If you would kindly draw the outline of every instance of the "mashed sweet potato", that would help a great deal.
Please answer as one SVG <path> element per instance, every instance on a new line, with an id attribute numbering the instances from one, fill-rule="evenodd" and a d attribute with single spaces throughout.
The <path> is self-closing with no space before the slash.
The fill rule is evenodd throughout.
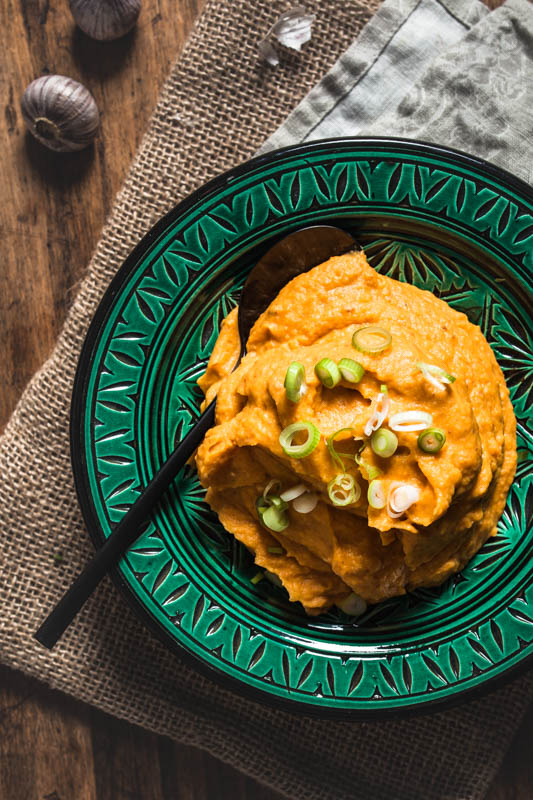
<path id="1" fill-rule="evenodd" d="M 375 273 L 360 251 L 333 258 L 289 282 L 252 328 L 245 358 L 232 373 L 239 350 L 236 309 L 227 316 L 204 376 L 198 381 L 208 400 L 217 395 L 216 422 L 197 451 L 196 464 L 210 506 L 217 512 L 224 527 L 252 552 L 258 565 L 278 575 L 293 601 L 300 601 L 308 614 L 319 614 L 354 593 L 372 604 L 416 587 L 437 585 L 462 568 L 496 529 L 516 467 L 515 419 L 502 373 L 480 329 L 431 293 Z M 391 403 L 383 428 L 395 414 L 411 410 L 431 414 L 432 424 L 446 433 L 446 442 L 438 453 L 425 453 L 417 443 L 418 431 L 396 432 L 399 447 L 391 457 L 376 456 L 363 432 L 383 383 Z M 279 481 L 279 491 L 303 482 L 319 499 L 311 513 L 298 513 L 289 502 L 287 527 L 279 533 L 263 525 L 255 504 L 272 478 Z M 348 458 L 346 468 L 361 489 L 359 500 L 341 508 L 332 502 L 326 486 L 340 471 L 328 448 L 325 438 L 344 428 L 335 441 L 337 449 L 356 455 L 363 448 L 363 466 Z M 399 484 L 416 488 L 418 499 L 400 516 L 391 516 L 389 506 L 372 508 L 367 501 L 368 467 L 377 467 L 386 493 Z M 318 446 L 304 459 L 286 455 L 278 440 L 282 430 L 295 421 L 312 421 L 322 435 Z M 313 367 L 323 358 L 357 360 L 366 371 L 358 383 L 343 381 L 329 390 L 317 378 Z M 355 330 L 375 324 L 391 333 L 391 345 L 379 353 L 357 352 L 351 344 Z M 287 368 L 295 360 L 304 366 L 308 390 L 297 403 L 289 401 L 283 384 Z M 457 379 L 451 384 L 436 386 L 418 366 L 421 362 L 442 367 Z"/>

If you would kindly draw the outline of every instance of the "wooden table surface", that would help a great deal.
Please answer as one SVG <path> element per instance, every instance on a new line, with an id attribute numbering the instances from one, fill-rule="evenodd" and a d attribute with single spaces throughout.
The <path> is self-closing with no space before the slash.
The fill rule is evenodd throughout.
<path id="1" fill-rule="evenodd" d="M 0 430 L 4 426 L 28 379 L 49 354 L 111 204 L 136 149 L 163 80 L 203 5 L 203 0 L 145 0 L 137 28 L 122 40 L 104 44 L 92 42 L 74 27 L 66 0 L 1 0 L 2 43 L 0 78 L 6 124 L 2 125 L 0 229 L 2 240 L 2 267 L 0 271 L 0 335 L 3 349 L 0 361 Z M 274 800 L 279 796 L 197 750 L 141 730 L 52 691 L 19 674 L 0 667 L 0 800 Z M 92 92 L 102 112 L 102 130 L 95 147 L 75 155 L 58 155 L 44 149 L 25 133 L 18 102 L 27 83 L 43 73 L 61 73 L 82 81 Z M 531 757 L 533 707 L 521 726 L 486 800 L 531 800 L 533 796 L 533 765 Z"/>

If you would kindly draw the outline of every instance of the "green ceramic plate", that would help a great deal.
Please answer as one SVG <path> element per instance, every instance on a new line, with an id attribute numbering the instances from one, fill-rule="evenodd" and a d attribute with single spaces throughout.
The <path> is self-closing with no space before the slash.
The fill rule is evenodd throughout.
<path id="1" fill-rule="evenodd" d="M 197 665 L 258 700 L 326 715 L 376 715 L 427 709 L 460 700 L 512 674 L 533 655 L 533 572 L 531 524 L 533 507 L 533 372 L 532 337 L 533 191 L 519 180 L 477 159 L 428 144 L 389 139 L 344 139 L 305 144 L 257 158 L 207 184 L 164 218 L 132 253 L 112 284 L 96 314 L 81 357 L 74 394 L 72 428 L 73 463 L 81 505 L 96 544 L 100 543 L 137 497 L 140 490 L 195 419 L 201 397 L 195 383 L 209 358 L 221 321 L 237 301 L 241 284 L 255 259 L 277 237 L 308 223 L 333 222 L 353 231 L 377 270 L 434 292 L 482 327 L 505 373 L 518 421 L 519 467 L 498 532 L 463 571 L 438 588 L 420 590 L 373 607 L 356 622 L 336 611 L 311 620 L 270 582 L 249 583 L 256 571 L 249 553 L 225 532 L 203 500 L 204 493 L 192 469 L 184 469 L 150 524 L 117 568 L 117 578 L 145 622 L 175 651 L 194 657 Z"/>

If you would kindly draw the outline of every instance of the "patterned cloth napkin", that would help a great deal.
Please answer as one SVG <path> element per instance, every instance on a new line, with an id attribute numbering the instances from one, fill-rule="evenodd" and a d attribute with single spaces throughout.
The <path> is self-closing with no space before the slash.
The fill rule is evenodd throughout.
<path id="1" fill-rule="evenodd" d="M 484 698 L 436 715 L 381 723 L 319 721 L 257 705 L 217 686 L 175 659 L 139 622 L 106 580 L 51 654 L 35 643 L 31 634 L 92 552 L 75 497 L 69 461 L 69 400 L 75 368 L 86 331 L 103 291 L 126 256 L 155 220 L 198 185 L 251 154 L 271 135 L 267 147 L 331 134 L 396 133 L 453 144 L 498 162 L 528 180 L 531 170 L 533 10 L 524 0 L 509 0 L 503 8 L 490 13 L 480 3 L 457 0 L 387 0 L 357 40 L 358 34 L 377 8 L 379 0 L 308 0 L 306 9 L 317 14 L 312 40 L 300 55 L 283 51 L 279 68 L 263 66 L 257 59 L 257 44 L 287 4 L 278 0 L 209 0 L 192 37 L 164 87 L 147 132 L 109 220 L 51 358 L 29 384 L 0 441 L 0 524 L 2 532 L 0 659 L 110 713 L 207 750 L 293 799 L 323 800 L 472 800 L 483 796 L 533 693 L 533 676 L 525 676 Z M 57 551 L 65 556 L 60 567 L 53 562 Z"/>

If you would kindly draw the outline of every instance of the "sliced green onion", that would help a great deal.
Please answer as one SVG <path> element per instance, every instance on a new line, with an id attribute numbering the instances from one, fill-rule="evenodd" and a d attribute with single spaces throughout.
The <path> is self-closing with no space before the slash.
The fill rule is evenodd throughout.
<path id="1" fill-rule="evenodd" d="M 301 514 L 307 514 L 314 510 L 318 502 L 318 496 L 316 493 L 306 492 L 294 500 L 292 505 L 295 511 Z"/>
<path id="2" fill-rule="evenodd" d="M 388 389 L 386 385 L 385 384 L 381 384 L 380 388 L 380 392 L 384 394 L 388 394 Z"/>
<path id="3" fill-rule="evenodd" d="M 352 359 L 346 358 L 342 358 L 337 365 L 343 379 L 351 383 L 358 383 L 364 375 L 365 370 L 360 363 Z"/>
<path id="4" fill-rule="evenodd" d="M 306 485 L 301 483 L 287 489 L 283 491 L 280 495 L 281 499 L 287 502 L 287 503 L 295 499 L 301 495 L 308 491 Z"/>
<path id="5" fill-rule="evenodd" d="M 394 454 L 398 446 L 398 438 L 393 432 L 387 429 L 381 428 L 373 433 L 370 439 L 370 444 L 373 452 L 382 457 L 387 458 Z"/>
<path id="6" fill-rule="evenodd" d="M 437 388 L 441 389 L 445 388 L 445 384 L 451 384 L 457 379 L 441 367 L 423 362 L 417 362 L 416 366 L 421 370 L 425 378 L 433 385 Z"/>
<path id="7" fill-rule="evenodd" d="M 352 593 L 336 604 L 345 614 L 352 616 L 361 616 L 367 609 L 367 604 L 363 598 L 355 593 Z"/>
<path id="8" fill-rule="evenodd" d="M 363 459 L 362 454 L 367 446 L 364 442 L 358 453 L 355 457 L 355 460 L 359 467 L 362 472 L 364 478 L 369 482 L 382 475 L 382 471 L 377 467 L 367 462 Z"/>
<path id="9" fill-rule="evenodd" d="M 336 363 L 331 358 L 323 358 L 316 364 L 314 369 L 317 376 L 321 382 L 325 387 L 330 389 L 335 387 L 341 380 L 341 373 Z"/>
<path id="10" fill-rule="evenodd" d="M 271 506 L 275 508 L 276 510 L 281 512 L 286 510 L 288 507 L 288 503 L 280 497 L 276 496 L 273 496 L 268 499 Z"/>
<path id="11" fill-rule="evenodd" d="M 353 334 L 352 341 L 353 347 L 361 352 L 372 353 L 376 353 L 381 352 L 389 347 L 392 341 L 392 337 L 389 331 L 381 327 L 371 325 L 359 329 Z"/>
<path id="12" fill-rule="evenodd" d="M 380 427 L 388 415 L 390 408 L 390 400 L 386 391 L 385 392 L 381 391 L 372 403 L 372 413 L 364 428 L 364 435 L 370 437 L 372 433 Z"/>
<path id="13" fill-rule="evenodd" d="M 281 486 L 280 481 L 276 479 L 271 479 L 267 484 L 263 492 L 263 498 L 266 500 L 270 492 L 274 486 Z"/>
<path id="14" fill-rule="evenodd" d="M 345 427 L 334 432 L 334 433 L 327 437 L 326 442 L 328 450 L 333 461 L 336 464 L 344 471 L 344 464 L 342 457 L 356 460 L 354 455 L 347 453 L 341 453 L 336 450 L 334 443 L 335 438 L 340 434 L 344 432 L 354 430 L 350 427 Z"/>
<path id="15" fill-rule="evenodd" d="M 387 512 L 391 518 L 397 518 L 403 515 L 408 508 L 419 500 L 420 496 L 420 490 L 415 486 L 404 483 L 393 483 L 388 496 L 387 505 Z"/>
<path id="16" fill-rule="evenodd" d="M 267 547 L 267 552 L 270 554 L 283 555 L 284 551 L 282 547 Z"/>
<path id="17" fill-rule="evenodd" d="M 377 509 L 381 509 L 385 507 L 386 503 L 386 497 L 385 488 L 383 482 L 379 480 L 372 480 L 369 485 L 367 495 L 368 502 L 371 507 Z"/>
<path id="18" fill-rule="evenodd" d="M 279 437 L 279 442 L 285 454 L 295 458 L 303 458 L 309 455 L 317 446 L 320 440 L 320 432 L 313 423 L 306 421 L 293 423 L 285 428 L 281 433 Z M 295 436 L 302 432 L 307 432 L 307 438 L 304 443 L 297 445 L 292 443 Z"/>
<path id="19" fill-rule="evenodd" d="M 297 403 L 305 392 L 307 388 L 305 381 L 305 367 L 299 362 L 294 361 L 289 366 L 285 375 L 284 386 L 288 399 L 292 402 Z"/>
<path id="20" fill-rule="evenodd" d="M 286 529 L 289 524 L 289 520 L 284 511 L 280 511 L 272 506 L 271 506 L 262 514 L 262 521 L 265 526 L 276 532 L 280 532 Z"/>
<path id="21" fill-rule="evenodd" d="M 446 434 L 442 429 L 436 428 L 428 428 L 423 430 L 418 437 L 418 445 L 421 450 L 426 453 L 436 453 L 440 451 L 446 440 Z"/>
<path id="22" fill-rule="evenodd" d="M 259 496 L 256 501 L 256 510 L 261 518 L 264 513 L 270 506 L 269 502 L 262 496 Z"/>
<path id="23" fill-rule="evenodd" d="M 423 430 L 431 426 L 433 420 L 432 415 L 426 412 L 415 410 L 402 412 L 392 415 L 389 419 L 389 426 L 393 431 L 406 432 Z"/>
<path id="24" fill-rule="evenodd" d="M 333 504 L 337 506 L 345 506 L 357 502 L 361 494 L 360 487 L 352 476 L 344 472 L 332 479 L 327 485 L 328 495 Z"/>
<path id="25" fill-rule="evenodd" d="M 281 587 L 283 586 L 282 582 L 280 578 L 277 574 L 273 573 L 268 570 L 264 570 L 264 577 L 271 583 L 276 586 Z"/>
<path id="26" fill-rule="evenodd" d="M 250 580 L 250 581 L 253 585 L 258 584 L 262 579 L 263 581 L 264 576 L 263 572 L 257 572 Z"/>
<path id="27" fill-rule="evenodd" d="M 375 466 L 370 464 L 365 463 L 361 465 L 363 466 L 367 474 L 367 480 L 371 482 L 372 481 L 377 478 L 383 474 L 379 468 Z"/>

